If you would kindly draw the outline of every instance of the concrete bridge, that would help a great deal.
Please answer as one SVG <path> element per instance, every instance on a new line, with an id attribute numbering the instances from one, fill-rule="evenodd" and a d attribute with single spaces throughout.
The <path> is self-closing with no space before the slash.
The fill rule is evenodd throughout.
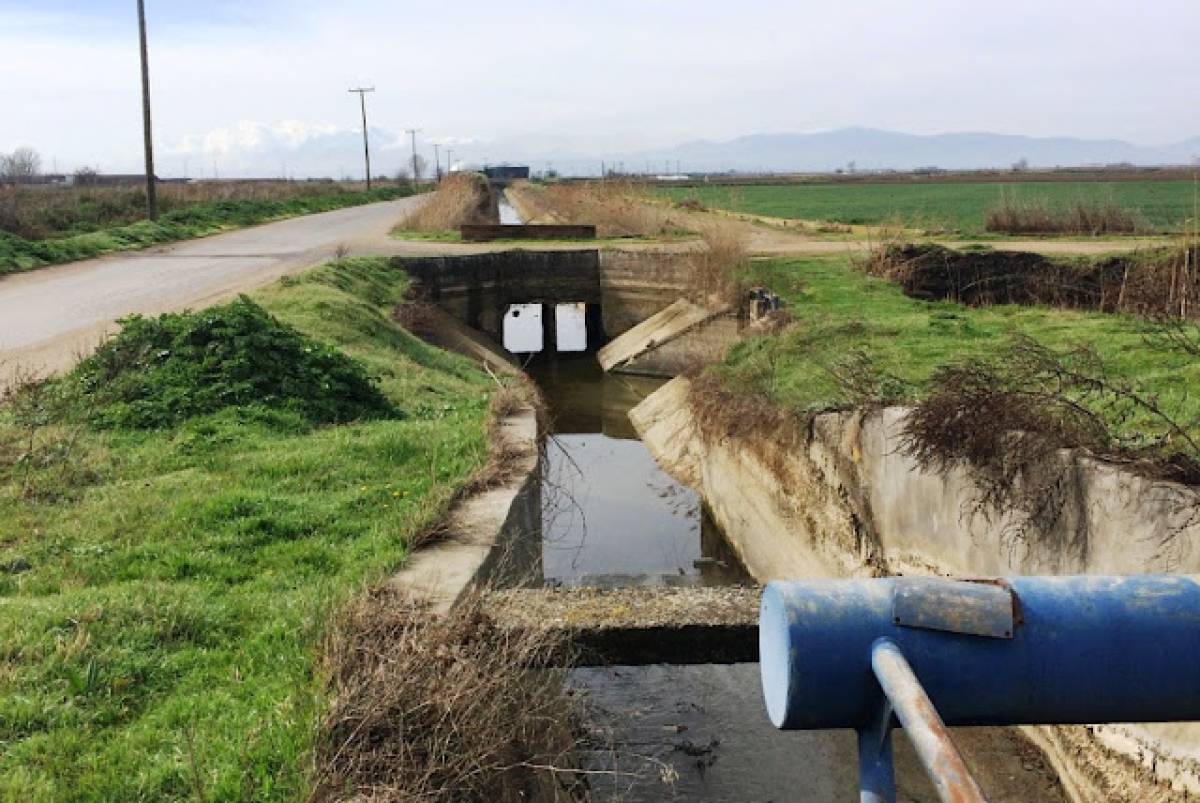
<path id="1" fill-rule="evenodd" d="M 544 318 L 547 348 L 556 348 L 556 306 L 584 304 L 588 346 L 599 346 L 624 334 L 666 310 L 682 298 L 691 295 L 691 260 L 686 252 L 603 251 L 588 249 L 539 251 L 516 250 L 481 254 L 398 259 L 398 264 L 416 280 L 419 294 L 461 323 L 490 337 L 496 343 L 504 342 L 504 320 L 512 305 L 542 304 L 550 311 Z M 670 352 L 657 361 L 642 360 L 643 369 L 629 371 L 670 377 L 711 360 L 714 352 L 735 342 L 746 320 L 744 310 L 721 308 L 657 336 L 656 349 L 671 343 Z M 644 344 L 634 351 L 640 356 L 648 350 Z"/>

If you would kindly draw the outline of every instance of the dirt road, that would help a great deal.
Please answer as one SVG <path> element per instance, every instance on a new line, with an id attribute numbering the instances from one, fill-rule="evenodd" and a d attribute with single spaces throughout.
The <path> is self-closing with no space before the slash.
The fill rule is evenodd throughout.
<path id="1" fill-rule="evenodd" d="M 340 246 L 352 253 L 388 252 L 396 249 L 386 234 L 421 198 L 411 198 L 302 217 L 173 245 L 60 266 L 0 279 L 0 386 L 17 371 L 59 371 L 96 346 L 119 318 L 135 313 L 152 314 L 201 307 L 259 287 L 286 275 L 318 265 L 332 258 Z"/>

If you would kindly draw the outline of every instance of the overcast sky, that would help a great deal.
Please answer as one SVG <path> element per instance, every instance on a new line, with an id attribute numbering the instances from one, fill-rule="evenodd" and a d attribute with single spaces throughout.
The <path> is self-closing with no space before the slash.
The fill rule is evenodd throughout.
<path id="1" fill-rule="evenodd" d="M 425 140 L 501 140 L 521 135 L 569 135 L 581 149 L 648 148 L 696 139 L 722 140 L 753 133 L 808 132 L 860 125 L 918 134 L 972 131 L 1126 139 L 1141 144 L 1168 144 L 1200 134 L 1200 3 L 1195 0 L 844 0 L 840 2 L 669 0 L 459 0 L 449 3 L 382 0 L 147 0 L 156 142 L 161 174 L 178 173 L 182 164 L 228 159 L 267 140 L 285 145 L 359 125 L 358 100 L 349 87 L 375 86 L 368 101 L 372 124 L 399 137 L 404 128 L 421 128 Z M 135 0 L 0 0 L 0 152 L 30 144 L 62 171 L 86 164 L 110 171 L 138 169 L 142 154 Z"/>

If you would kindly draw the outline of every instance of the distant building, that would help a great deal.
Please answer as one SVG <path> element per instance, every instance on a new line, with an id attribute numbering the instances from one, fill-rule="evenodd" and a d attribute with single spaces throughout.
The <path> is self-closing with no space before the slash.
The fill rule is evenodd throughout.
<path id="1" fill-rule="evenodd" d="M 530 170 L 529 166 L 516 165 L 498 165 L 484 168 L 483 172 L 486 177 L 491 180 L 499 180 L 506 181 L 510 180 L 527 179 L 530 177 Z"/>

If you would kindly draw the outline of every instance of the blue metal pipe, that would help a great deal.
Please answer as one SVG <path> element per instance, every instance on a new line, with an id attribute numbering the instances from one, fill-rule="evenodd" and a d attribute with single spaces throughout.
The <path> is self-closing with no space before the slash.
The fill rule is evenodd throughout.
<path id="1" fill-rule="evenodd" d="M 1200 585 L 1188 576 L 1022 577 L 980 583 L 926 578 L 894 578 L 770 583 L 764 591 L 760 614 L 760 659 L 764 694 L 770 720 L 781 729 L 868 728 L 884 697 L 870 665 L 874 641 L 884 637 L 899 647 L 947 725 L 1069 724 L 1200 720 Z"/>

